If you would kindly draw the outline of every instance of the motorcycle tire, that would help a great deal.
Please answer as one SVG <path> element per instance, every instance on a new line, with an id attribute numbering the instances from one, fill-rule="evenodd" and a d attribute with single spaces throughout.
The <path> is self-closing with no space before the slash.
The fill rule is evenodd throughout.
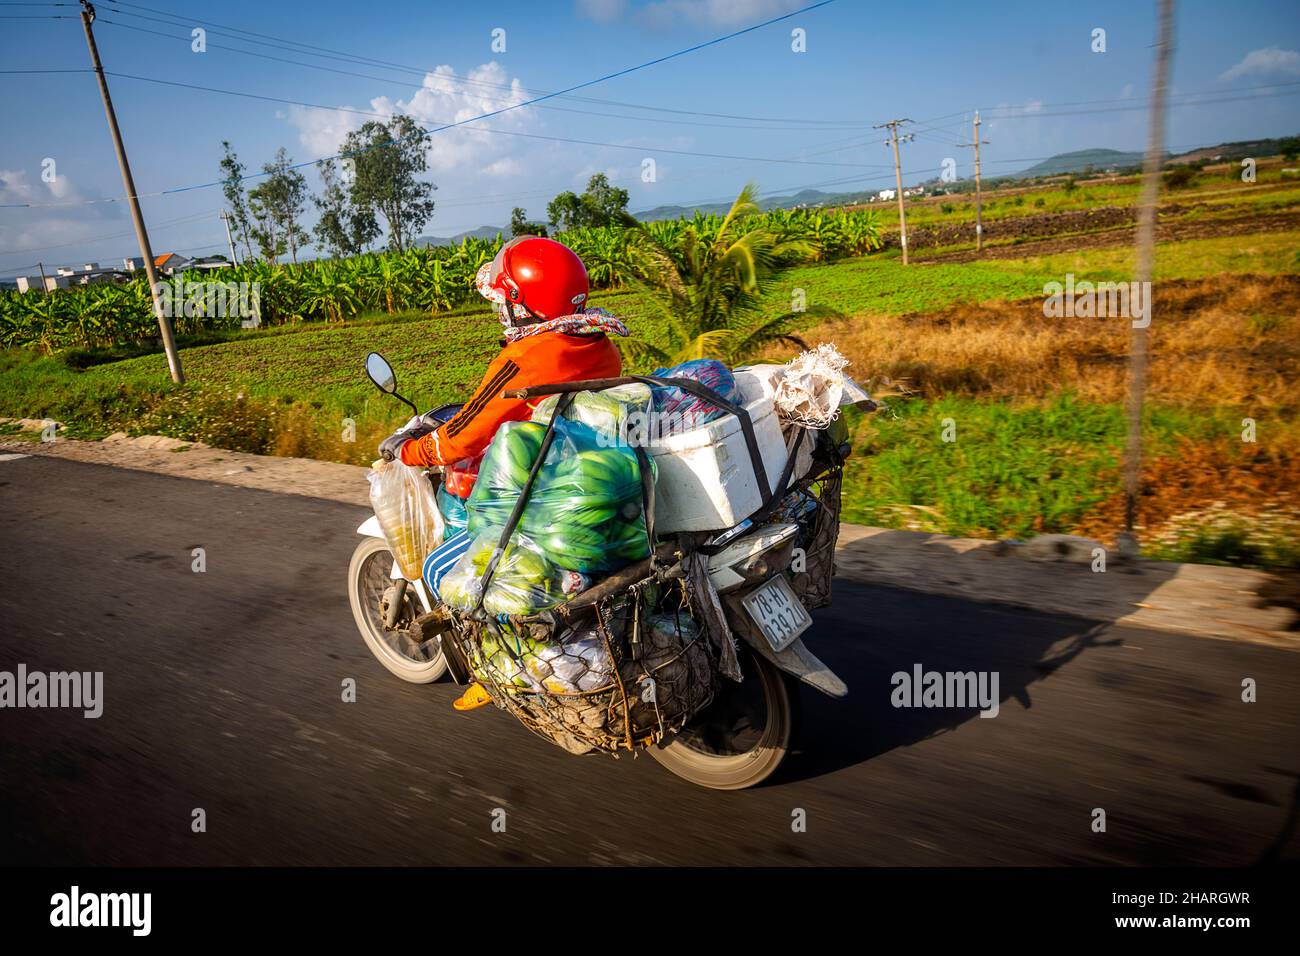
<path id="1" fill-rule="evenodd" d="M 735 790 L 757 786 L 776 772 L 789 752 L 796 728 L 799 702 L 798 682 L 781 671 L 765 658 L 742 645 L 740 657 L 744 680 L 738 684 L 724 678 L 713 702 L 675 735 L 658 746 L 648 748 L 648 754 L 666 769 L 685 780 L 710 789 Z M 761 729 L 752 727 L 748 742 L 728 732 L 749 718 L 753 708 L 742 702 L 744 695 L 761 695 L 766 716 Z"/>
<path id="2" fill-rule="evenodd" d="M 368 648 L 378 661 L 394 675 L 408 682 L 420 684 L 432 683 L 442 677 L 447 670 L 446 658 L 435 640 L 432 647 L 425 647 L 412 641 L 405 634 L 405 627 L 423 610 L 413 587 L 408 586 L 404 599 L 406 605 L 399 617 L 397 627 L 391 630 L 384 626 L 384 598 L 395 582 L 389 575 L 394 560 L 386 542 L 379 538 L 365 537 L 354 551 L 348 570 L 348 592 L 355 622 Z"/>

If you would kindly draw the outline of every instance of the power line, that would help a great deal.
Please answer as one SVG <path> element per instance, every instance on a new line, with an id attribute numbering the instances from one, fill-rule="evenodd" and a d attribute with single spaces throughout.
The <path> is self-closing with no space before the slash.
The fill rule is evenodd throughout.
<path id="1" fill-rule="evenodd" d="M 870 164 L 823 162 L 803 160 L 730 155 L 688 150 L 679 150 L 666 147 L 610 143 L 477 126 L 469 131 L 513 136 L 572 144 L 638 151 L 755 162 L 835 166 L 847 166 L 859 168 L 885 168 Z M 112 71 L 106 71 L 110 76 L 225 95 L 248 98 L 322 110 L 370 116 L 387 119 L 397 114 L 322 105 L 309 102 L 231 90 Z M 457 125 L 439 120 L 432 120 L 434 124 L 446 123 L 444 129 Z"/>
<path id="2" fill-rule="evenodd" d="M 301 55 L 316 56 L 335 54 L 327 58 L 422 76 L 433 74 L 446 81 L 514 92 L 516 88 L 515 84 L 439 74 L 433 69 L 416 67 L 375 58 L 361 56 L 334 49 L 306 44 L 299 41 L 221 24 L 207 20 L 203 22 L 218 28 L 216 32 L 227 30 L 248 35 L 231 38 Z M 565 99 L 587 103 L 686 115 L 693 115 L 714 119 L 735 119 L 754 122 L 799 124 L 797 128 L 829 125 L 834 128 L 844 126 L 841 121 L 810 119 L 803 117 L 760 117 L 662 107 L 604 99 L 563 94 Z M 106 5 L 123 15 L 179 27 L 188 27 L 194 22 L 178 15 L 122 0 L 104 0 Z M 121 23 L 112 23 L 116 26 L 190 43 L 191 36 L 179 37 Z M 175 22 L 164 21 L 118 9 L 116 5 L 163 14 Z M 392 83 L 400 82 L 396 79 L 335 70 L 340 73 Z M 562 95 L 551 91 L 521 86 L 517 88 L 526 93 L 541 95 Z M 209 45 L 217 48 L 252 55 L 264 55 L 231 47 Z M 280 60 L 315 69 L 329 69 L 316 64 Z M 585 112 L 556 106 L 540 107 L 572 112 Z M 806 11 L 797 11 L 793 16 Z M 251 39 L 258 36 L 261 41 Z M 312 50 L 323 52 L 312 54 Z M 306 49 L 293 49 L 300 46 Z"/>
<path id="3" fill-rule="evenodd" d="M 0 251 L 0 256 L 23 254 L 33 252 L 41 252 L 70 246 L 133 236 L 135 232 L 129 231 L 84 238 L 62 243 L 43 246 Z M 168 228 L 175 225 L 195 222 L 203 219 L 216 217 L 219 211 L 213 210 L 161 222 L 150 228 L 155 230 Z"/>
<path id="4" fill-rule="evenodd" d="M 745 119 L 766 123 L 805 123 L 797 126 L 781 126 L 771 125 L 751 126 L 710 122 L 635 116 L 551 105 L 534 105 L 539 109 L 644 122 L 669 123 L 680 125 L 696 125 L 718 128 L 773 130 L 864 129 L 862 124 L 835 124 L 830 121 L 803 121 L 792 119 L 749 117 L 675 110 L 671 112 L 708 117 Z M 390 85 L 410 85 L 409 81 L 320 65 L 214 43 L 210 43 L 207 47 L 346 76 L 373 80 Z M 481 81 L 446 73 L 411 70 L 422 78 L 433 76 L 440 82 L 481 85 L 508 92 L 530 92 L 527 87 Z M 101 18 L 100 23 L 190 44 L 191 37 L 181 37 Z M 632 104 L 618 104 L 628 108 L 655 110 L 661 108 Z M 577 101 L 589 101 L 583 97 L 571 97 Z M 596 103 L 605 101 L 589 100 Z"/>

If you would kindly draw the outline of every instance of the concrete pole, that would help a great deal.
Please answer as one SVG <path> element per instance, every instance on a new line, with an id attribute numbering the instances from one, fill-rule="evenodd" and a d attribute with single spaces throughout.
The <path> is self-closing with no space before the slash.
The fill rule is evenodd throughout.
<path id="1" fill-rule="evenodd" d="M 86 36 L 94 70 L 96 74 L 121 172 L 134 227 L 143 258 L 152 301 L 172 379 L 177 384 L 184 384 L 184 377 L 170 322 L 163 307 L 159 290 L 160 286 L 154 259 L 121 135 L 91 26 L 95 15 L 94 7 L 86 0 L 82 0 L 81 18 Z"/>

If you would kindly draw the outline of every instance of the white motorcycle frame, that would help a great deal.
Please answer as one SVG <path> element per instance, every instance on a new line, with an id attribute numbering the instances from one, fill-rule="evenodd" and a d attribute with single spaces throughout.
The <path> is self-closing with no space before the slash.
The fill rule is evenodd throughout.
<path id="1" fill-rule="evenodd" d="M 356 529 L 358 534 L 385 540 L 385 538 L 376 516 L 372 515 Z M 431 612 L 433 607 L 430 597 L 422 580 L 418 578 L 413 580 L 407 579 L 414 588 L 423 608 L 425 613 Z M 389 577 L 395 580 L 404 578 L 398 563 L 394 560 Z"/>

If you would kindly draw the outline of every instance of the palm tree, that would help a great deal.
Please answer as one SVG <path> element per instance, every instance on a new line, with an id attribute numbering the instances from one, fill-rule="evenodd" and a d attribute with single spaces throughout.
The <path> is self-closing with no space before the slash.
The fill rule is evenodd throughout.
<path id="1" fill-rule="evenodd" d="M 781 238 L 758 216 L 755 185 L 746 184 L 725 217 L 697 215 L 692 221 L 671 228 L 654 225 L 634 228 L 631 241 L 632 282 L 650 294 L 661 332 L 652 342 L 638 336 L 623 343 L 634 361 L 670 365 L 707 356 L 733 365 L 776 341 L 807 347 L 793 332 L 808 320 L 839 314 L 823 305 L 772 313 L 762 305 L 764 286 L 780 276 L 792 264 L 810 259 L 816 252 L 808 241 Z"/>

